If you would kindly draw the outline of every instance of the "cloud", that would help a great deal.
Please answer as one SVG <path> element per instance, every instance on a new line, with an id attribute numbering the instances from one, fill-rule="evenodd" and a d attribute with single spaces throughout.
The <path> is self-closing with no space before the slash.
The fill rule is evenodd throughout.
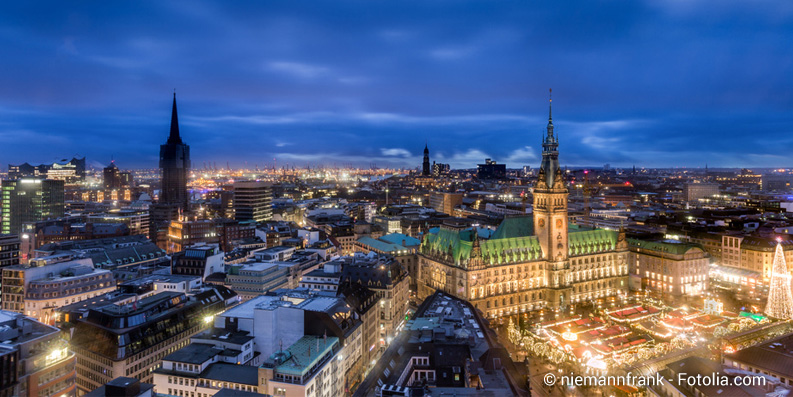
<path id="1" fill-rule="evenodd" d="M 398 148 L 383 148 L 382 147 L 381 152 L 383 156 L 396 157 L 404 157 L 406 158 L 411 156 L 411 152 L 408 151 L 404 149 Z"/>
<path id="2" fill-rule="evenodd" d="M 474 48 L 470 47 L 446 47 L 444 48 L 439 48 L 431 50 L 429 53 L 432 58 L 439 60 L 456 60 L 468 57 L 474 54 Z"/>
<path id="3" fill-rule="evenodd" d="M 459 152 L 455 152 L 449 156 L 450 155 L 439 154 L 438 157 L 439 158 L 438 162 L 443 163 L 447 163 L 454 168 L 475 168 L 477 163 L 484 163 L 486 158 L 493 158 L 479 149 L 472 148 L 465 151 Z"/>
<path id="4" fill-rule="evenodd" d="M 504 160 L 509 166 L 514 166 L 518 164 L 526 164 L 538 161 L 540 157 L 539 156 L 539 150 L 535 149 L 530 146 L 525 146 L 525 147 L 516 149 L 509 154 Z"/>
<path id="5" fill-rule="evenodd" d="M 793 36 L 793 2 L 649 1 L 606 3 L 577 0 L 563 4 L 516 2 L 378 2 L 363 7 L 357 2 L 275 2 L 245 3 L 196 0 L 187 7 L 172 3 L 112 6 L 46 0 L 35 7 L 23 2 L 8 2 L 0 13 L 0 40 L 5 44 L 0 66 L 0 126 L 3 131 L 33 131 L 57 143 L 32 147 L 16 136 L 0 134 L 7 163 L 26 162 L 30 157 L 61 158 L 77 151 L 104 162 L 112 155 L 124 166 L 156 167 L 159 146 L 167 136 L 172 87 L 179 88 L 181 129 L 197 161 L 249 161 L 263 157 L 301 156 L 309 161 L 351 162 L 366 166 L 373 161 L 414 168 L 426 138 L 430 139 L 431 159 L 469 168 L 489 157 L 513 167 L 539 162 L 539 140 L 547 110 L 547 88 L 553 86 L 555 123 L 561 140 L 560 159 L 564 164 L 700 164 L 705 158 L 713 166 L 783 166 L 793 138 L 793 77 L 789 38 Z M 696 153 L 680 156 L 680 148 L 703 147 Z M 382 148 L 409 151 L 396 155 L 384 155 Z M 649 147 L 658 153 L 646 156 Z"/>
<path id="6" fill-rule="evenodd" d="M 275 61 L 268 64 L 269 69 L 281 73 L 302 79 L 314 79 L 323 76 L 328 75 L 331 71 L 326 67 L 313 65 L 305 63 L 285 61 Z"/>

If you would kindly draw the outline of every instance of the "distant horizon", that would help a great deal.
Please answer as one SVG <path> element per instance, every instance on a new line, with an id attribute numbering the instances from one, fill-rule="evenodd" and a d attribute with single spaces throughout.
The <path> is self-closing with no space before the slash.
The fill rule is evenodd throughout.
<path id="1" fill-rule="evenodd" d="M 333 169 L 378 170 L 386 169 L 408 171 L 420 171 L 420 166 L 408 167 L 380 167 L 374 168 L 362 166 L 347 167 L 340 164 L 311 164 L 311 170 L 320 169 Z M 734 171 L 743 169 L 765 171 L 788 170 L 793 171 L 793 166 L 787 167 L 748 167 L 744 166 L 726 167 L 715 167 L 707 166 L 707 170 L 722 171 Z M 635 170 L 699 170 L 704 171 L 706 167 L 671 166 L 649 167 L 637 165 Z M 596 166 L 566 166 L 562 164 L 562 170 L 605 170 L 604 165 Z M 122 164 L 115 162 L 120 170 L 137 171 L 151 171 L 158 170 L 158 167 L 126 167 Z M 93 161 L 86 157 L 86 168 L 99 171 L 111 163 L 103 164 Z M 255 171 L 255 167 L 234 165 L 230 161 L 231 171 Z M 609 165 L 609 170 L 625 170 L 632 171 L 634 166 L 619 166 Z M 466 168 L 451 168 L 451 171 L 476 171 L 477 166 Z M 506 171 L 521 171 L 524 166 L 511 167 L 507 164 Z M 228 171 L 225 160 L 218 166 L 217 171 Z M 259 171 L 272 171 L 272 166 L 268 167 L 259 165 Z M 204 170 L 203 163 L 201 166 L 191 168 L 191 172 L 196 172 Z M 305 170 L 306 166 L 293 165 L 295 170 Z M 27 163 L 32 165 L 49 164 L 45 162 L 28 162 Z M 1 167 L 3 172 L 8 172 L 7 163 Z M 279 164 L 277 170 L 282 170 L 286 164 Z M 536 170 L 538 166 L 531 165 L 531 170 Z M 70 160 L 72 158 L 62 158 L 57 161 Z M 19 165 L 23 163 L 11 163 L 11 165 Z M 290 171 L 293 164 L 288 164 Z M 209 170 L 210 162 L 206 162 Z"/>

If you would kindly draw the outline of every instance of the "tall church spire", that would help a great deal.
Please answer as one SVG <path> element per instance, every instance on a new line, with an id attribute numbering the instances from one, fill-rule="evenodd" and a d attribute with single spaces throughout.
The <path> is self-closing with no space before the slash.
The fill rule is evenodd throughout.
<path id="1" fill-rule="evenodd" d="M 428 142 L 425 142 L 425 146 L 422 166 L 422 175 L 425 176 L 430 176 L 431 174 L 431 170 L 429 156 Z"/>
<path id="2" fill-rule="evenodd" d="M 167 143 L 172 143 L 181 144 L 182 140 L 180 136 L 179 129 L 177 111 L 176 96 L 175 92 L 174 92 L 170 130 L 170 134 Z"/>
<path id="3" fill-rule="evenodd" d="M 542 154 L 542 162 L 540 168 L 547 188 L 552 188 L 560 170 L 558 159 L 558 139 L 554 135 L 554 127 L 552 123 L 552 99 L 549 95 L 549 117 L 547 127 L 547 134 L 543 140 L 542 145 L 543 149 Z M 552 93 L 550 89 L 548 93 Z"/>
<path id="4" fill-rule="evenodd" d="M 552 89 L 549 89 L 549 115 L 547 127 L 547 133 L 549 137 L 553 137 L 553 133 L 552 114 Z"/>

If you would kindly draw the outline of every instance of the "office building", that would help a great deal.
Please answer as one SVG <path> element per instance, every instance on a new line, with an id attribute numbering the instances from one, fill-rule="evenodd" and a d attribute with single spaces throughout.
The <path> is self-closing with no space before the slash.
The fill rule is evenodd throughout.
<path id="1" fill-rule="evenodd" d="M 103 269 L 96 269 L 89 259 L 73 259 L 71 255 L 63 254 L 57 256 L 34 259 L 27 265 L 10 266 L 2 269 L 2 309 L 24 314 L 46 324 L 53 325 L 56 319 L 54 309 L 111 292 L 116 289 L 116 283 L 111 272 Z"/>
<path id="2" fill-rule="evenodd" d="M 362 237 L 357 240 L 355 244 L 355 252 L 359 252 L 365 254 L 372 252 L 391 256 L 407 270 L 410 277 L 410 284 L 411 290 L 415 291 L 417 287 L 417 281 L 419 278 L 420 269 L 418 265 L 417 253 L 421 243 L 419 239 L 399 233 L 392 233 L 376 239 L 369 237 Z"/>
<path id="3" fill-rule="evenodd" d="M 38 248 L 43 245 L 56 242 L 67 241 L 91 240 L 105 238 L 126 236 L 130 235 L 130 230 L 127 225 L 120 223 L 103 223 L 91 221 L 85 221 L 84 218 L 62 218 L 37 222 L 33 225 L 33 233 L 28 235 L 33 241 L 33 249 Z"/>
<path id="4" fill-rule="evenodd" d="M 702 199 L 709 198 L 712 196 L 719 194 L 719 185 L 715 183 L 686 183 L 684 186 L 684 190 L 683 192 L 685 201 L 689 202 L 694 203 Z"/>
<path id="5" fill-rule="evenodd" d="M 371 368 L 379 357 L 382 350 L 378 348 L 380 336 L 380 308 L 379 303 L 382 298 L 382 294 L 376 292 L 358 283 L 348 283 L 339 286 L 337 296 L 342 297 L 352 310 L 356 312 L 357 316 L 361 321 L 362 332 L 361 341 L 361 361 L 364 373 Z"/>
<path id="6" fill-rule="evenodd" d="M 217 245 L 197 245 L 186 248 L 185 250 L 174 253 L 171 257 L 172 264 L 171 273 L 175 275 L 183 275 L 198 276 L 205 280 L 210 275 L 216 273 L 222 273 L 224 270 L 224 260 L 223 262 L 224 253 L 219 249 Z"/>
<path id="7" fill-rule="evenodd" d="M 293 289 L 293 291 L 280 291 L 272 295 L 260 296 L 227 311 L 215 318 L 215 327 L 247 332 L 254 337 L 254 349 L 261 354 L 262 362 L 259 368 L 259 392 L 272 395 L 289 396 L 337 396 L 359 381 L 363 373 L 362 352 L 362 327 L 357 312 L 350 308 L 343 298 Z"/>
<path id="8" fill-rule="evenodd" d="M 190 337 L 209 326 L 213 316 L 225 310 L 229 300 L 234 298 L 235 293 L 221 286 L 214 286 L 193 295 L 166 291 L 123 305 L 109 304 L 105 306 L 89 309 L 86 317 L 76 320 L 72 333 L 71 346 L 78 359 L 77 372 L 78 389 L 84 393 L 95 389 L 119 376 L 136 378 L 146 383 L 152 383 L 154 370 L 161 366 L 163 357 L 189 344 Z"/>
<path id="9" fill-rule="evenodd" d="M 359 254 L 352 258 L 342 258 L 344 261 L 340 286 L 348 284 L 359 284 L 376 293 L 380 299 L 378 308 L 379 314 L 379 320 L 377 336 L 377 348 L 383 350 L 391 343 L 398 327 L 404 321 L 408 310 L 409 296 L 409 276 L 402 264 L 389 256 L 364 256 Z"/>
<path id="10" fill-rule="evenodd" d="M 240 181 L 234 183 L 233 187 L 234 197 L 234 209 L 235 219 L 239 221 L 247 221 L 264 222 L 272 219 L 272 189 L 270 184 L 266 182 L 254 181 Z"/>
<path id="11" fill-rule="evenodd" d="M 651 291 L 670 300 L 687 296 L 697 296 L 707 292 L 710 257 L 701 247 L 693 244 L 670 241 L 645 241 L 634 239 L 627 239 L 630 248 L 629 261 L 630 278 L 632 289 L 643 291 Z"/>
<path id="12" fill-rule="evenodd" d="M 299 282 L 301 273 L 299 268 L 299 264 L 290 262 L 264 262 L 251 261 L 243 263 L 231 265 L 227 266 L 226 284 L 240 295 L 243 300 L 248 300 L 277 289 L 285 289 L 296 288 Z"/>
<path id="13" fill-rule="evenodd" d="M 0 396 L 75 396 L 75 355 L 69 351 L 67 343 L 63 340 L 59 329 L 38 322 L 21 314 L 0 310 L 0 361 Z"/>
<path id="14" fill-rule="evenodd" d="M 167 252 L 172 253 L 181 251 L 192 245 L 201 244 L 209 244 L 218 243 L 219 237 L 216 227 L 215 221 L 206 219 L 200 220 L 194 220 L 183 217 L 180 219 L 171 221 L 168 228 L 168 245 Z"/>
<path id="15" fill-rule="evenodd" d="M 451 169 L 450 164 L 441 163 L 437 163 L 433 162 L 432 167 L 432 176 L 434 177 L 438 177 L 446 175 L 450 172 Z"/>
<path id="16" fill-rule="evenodd" d="M 5 267 L 19 264 L 20 260 L 20 240 L 18 235 L 14 234 L 8 234 L 6 235 L 0 235 L 0 270 Z"/>
<path id="17" fill-rule="evenodd" d="M 461 205 L 463 200 L 463 193 L 439 192 L 430 192 L 429 206 L 437 211 L 453 216 L 455 207 Z M 389 231 L 391 234 L 393 231 Z"/>
<path id="18" fill-rule="evenodd" d="M 123 208 L 121 209 L 113 209 L 103 213 L 89 214 L 87 217 L 88 221 L 99 223 L 117 223 L 124 224 L 128 227 L 130 235 L 140 235 L 149 236 L 150 215 L 148 210 L 144 210 L 129 208 Z"/>
<path id="19" fill-rule="evenodd" d="M 121 181 L 120 172 L 114 161 L 111 161 L 110 165 L 109 165 L 103 169 L 103 186 L 106 191 L 109 190 L 118 189 L 122 187 Z"/>
<path id="20" fill-rule="evenodd" d="M 198 244 L 218 244 L 223 252 L 231 252 L 240 241 L 255 238 L 255 221 L 239 221 L 228 219 L 189 219 L 185 216 L 180 219 L 171 221 L 168 230 L 168 252 L 177 252 L 185 249 L 190 246 Z"/>
<path id="21" fill-rule="evenodd" d="M 66 254 L 85 257 L 91 260 L 95 267 L 110 270 L 115 273 L 121 270 L 130 270 L 141 271 L 146 268 L 155 269 L 170 266 L 170 262 L 164 250 L 160 249 L 143 235 L 136 235 L 128 236 L 78 241 L 66 241 L 46 244 L 36 249 L 35 254 L 36 258 L 51 256 L 58 254 Z"/>
<path id="22" fill-rule="evenodd" d="M 267 362 L 259 367 L 259 375 L 264 381 L 260 389 L 266 394 L 288 397 L 331 397 L 345 395 L 344 369 L 338 358 L 342 357 L 339 338 L 331 336 L 325 337 L 305 335 L 285 349 L 272 354 Z"/>
<path id="23" fill-rule="evenodd" d="M 253 365 L 246 365 L 253 356 L 253 338 L 242 333 L 212 333 L 215 338 L 196 338 L 216 330 L 206 331 L 194 337 L 191 344 L 164 357 L 162 366 L 154 371 L 153 379 L 157 389 L 171 396 L 186 396 L 205 397 L 213 396 L 223 388 L 255 393 L 258 389 L 258 368 Z"/>
<path id="24" fill-rule="evenodd" d="M 22 233 L 23 224 L 32 223 L 46 219 L 57 218 L 64 216 L 64 181 L 56 180 L 26 178 L 14 180 L 2 180 L 2 192 L 0 209 L 2 207 L 2 223 L 0 227 L 0 234 Z"/>
<path id="25" fill-rule="evenodd" d="M 336 292 L 338 289 L 340 280 L 342 275 L 341 270 L 343 263 L 340 261 L 330 261 L 322 264 L 320 268 L 311 271 L 307 273 L 303 274 L 299 282 L 299 288 L 304 288 L 322 291 L 331 291 Z"/>
<path id="26" fill-rule="evenodd" d="M 487 158 L 484 164 L 477 164 L 477 178 L 481 180 L 497 180 L 506 179 L 506 164 L 497 164 L 497 162 Z"/>

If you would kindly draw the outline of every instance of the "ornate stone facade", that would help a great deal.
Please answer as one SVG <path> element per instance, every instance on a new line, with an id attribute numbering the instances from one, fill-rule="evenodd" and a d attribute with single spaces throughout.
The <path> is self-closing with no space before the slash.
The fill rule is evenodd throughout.
<path id="1" fill-rule="evenodd" d="M 534 216 L 508 216 L 494 233 L 481 229 L 456 229 L 443 226 L 430 231 L 422 243 L 419 254 L 418 294 L 421 299 L 439 290 L 469 301 L 489 317 L 494 317 L 541 308 L 564 309 L 570 304 L 613 295 L 628 291 L 628 246 L 623 232 L 599 229 L 587 229 L 568 224 L 567 202 L 568 194 L 558 162 L 558 138 L 554 134 L 550 111 L 547 134 L 543 142 L 543 158 L 534 192 Z"/>

